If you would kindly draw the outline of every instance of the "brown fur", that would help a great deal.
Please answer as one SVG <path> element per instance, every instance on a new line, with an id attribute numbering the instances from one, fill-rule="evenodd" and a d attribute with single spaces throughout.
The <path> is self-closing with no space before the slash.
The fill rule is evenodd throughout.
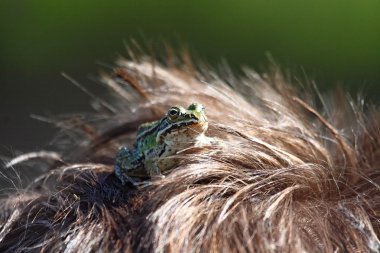
<path id="1" fill-rule="evenodd" d="M 99 98 L 95 101 L 98 112 L 89 119 L 78 118 L 55 122 L 65 129 L 66 135 L 59 140 L 74 140 L 71 146 L 63 146 L 61 154 L 41 153 L 22 157 L 8 164 L 15 167 L 18 162 L 38 156 L 57 161 L 50 169 L 26 188 L 1 200 L 0 252 L 42 251 L 47 252 L 91 252 L 96 251 L 159 252 L 380 252 L 379 232 L 380 194 L 380 124 L 377 110 L 369 109 L 364 113 L 357 106 L 338 95 L 334 97 L 317 99 L 312 91 L 305 89 L 298 91 L 284 79 L 279 71 L 260 76 L 251 70 L 245 70 L 245 77 L 239 78 L 228 75 L 221 78 L 208 68 L 191 66 L 189 62 L 182 69 L 170 64 L 165 66 L 142 59 L 120 60 L 115 73 L 102 79 L 111 91 L 107 101 Z M 119 146 L 133 142 L 138 124 L 160 118 L 171 105 L 189 105 L 192 101 L 205 104 L 210 128 L 207 135 L 224 139 L 225 147 L 192 148 L 176 155 L 182 162 L 165 179 L 154 181 L 153 185 L 137 190 L 121 184 L 113 173 L 113 160 Z"/>

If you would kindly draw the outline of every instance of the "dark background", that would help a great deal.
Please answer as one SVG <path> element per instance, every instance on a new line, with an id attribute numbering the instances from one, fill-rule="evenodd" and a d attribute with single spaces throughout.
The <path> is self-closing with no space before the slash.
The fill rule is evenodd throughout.
<path id="1" fill-rule="evenodd" d="M 129 41 L 132 37 L 141 42 L 159 42 L 166 41 L 178 47 L 185 44 L 202 58 L 215 66 L 224 57 L 234 69 L 244 64 L 260 70 L 268 61 L 266 56 L 269 51 L 280 65 L 296 72 L 302 69 L 318 82 L 323 91 L 342 83 L 350 91 L 361 91 L 376 103 L 380 96 L 380 0 L 356 0 L 333 1 L 329 0 L 269 0 L 199 1 L 169 0 L 79 1 L 41 0 L 1 0 L 0 5 L 0 146 L 9 150 L 36 150 L 42 147 L 53 137 L 56 130 L 50 125 L 30 118 L 30 114 L 46 115 L 71 112 L 90 111 L 89 98 L 61 76 L 61 72 L 67 73 L 90 89 L 99 86 L 89 78 L 95 76 L 103 67 L 96 62 L 111 63 L 120 55 L 126 55 L 123 41 Z"/>

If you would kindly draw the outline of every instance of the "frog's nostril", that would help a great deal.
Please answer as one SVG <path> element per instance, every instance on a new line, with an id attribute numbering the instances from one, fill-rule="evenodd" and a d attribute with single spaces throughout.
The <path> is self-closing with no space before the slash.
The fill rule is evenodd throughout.
<path id="1" fill-rule="evenodd" d="M 198 119 L 198 117 L 196 115 L 192 114 L 191 117 L 193 119 L 199 120 Z"/>

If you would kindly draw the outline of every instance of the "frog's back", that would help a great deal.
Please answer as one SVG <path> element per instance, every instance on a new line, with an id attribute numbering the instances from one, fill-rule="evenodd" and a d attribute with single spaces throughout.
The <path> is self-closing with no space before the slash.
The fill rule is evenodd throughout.
<path id="1" fill-rule="evenodd" d="M 143 135 L 143 133 L 155 127 L 156 127 L 159 122 L 160 121 L 152 121 L 154 122 L 149 122 L 141 124 L 138 128 L 136 133 L 137 139 L 140 138 L 141 135 Z"/>

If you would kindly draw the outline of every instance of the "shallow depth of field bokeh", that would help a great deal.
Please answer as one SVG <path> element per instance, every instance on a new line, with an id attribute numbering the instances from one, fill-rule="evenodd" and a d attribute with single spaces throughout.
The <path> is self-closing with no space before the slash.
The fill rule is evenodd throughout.
<path id="1" fill-rule="evenodd" d="M 358 0 L 333 1 L 321 0 L 302 1 L 290 0 L 275 0 L 197 1 L 164 0 L 74 1 L 51 1 L 1 0 L 0 5 L 0 145 L 4 148 L 28 151 L 41 148 L 52 138 L 55 130 L 51 125 L 31 119 L 29 114 L 46 115 L 71 112 L 90 111 L 89 98 L 60 75 L 65 72 L 90 89 L 97 89 L 98 84 L 91 80 L 96 78 L 98 71 L 105 68 L 102 64 L 112 63 L 119 55 L 126 55 L 124 42 L 134 38 L 140 42 L 158 43 L 165 41 L 177 47 L 187 46 L 201 58 L 215 66 L 224 58 L 234 69 L 244 64 L 261 71 L 266 64 L 268 52 L 282 66 L 293 71 L 306 74 L 316 80 L 323 92 L 340 83 L 351 91 L 360 91 L 376 103 L 380 96 L 380 1 Z"/>

